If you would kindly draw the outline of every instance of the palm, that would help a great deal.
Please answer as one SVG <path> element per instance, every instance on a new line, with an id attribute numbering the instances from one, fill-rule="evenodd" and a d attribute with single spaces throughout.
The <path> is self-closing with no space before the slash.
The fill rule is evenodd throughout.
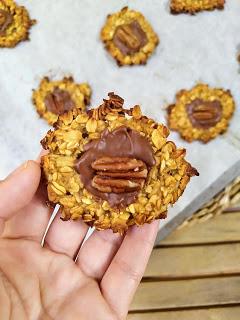
<path id="1" fill-rule="evenodd" d="M 44 248 L 40 244 L 49 220 L 50 212 L 45 205 L 44 199 L 45 195 L 40 189 L 35 193 L 40 177 L 39 165 L 31 161 L 27 168 L 14 174 L 0 184 L 0 232 L 2 228 L 2 236 L 0 240 L 0 306 L 0 319 L 49 319 L 97 319 L 106 320 L 125 319 L 129 304 L 143 273 L 147 261 L 153 244 L 157 229 L 157 225 L 153 224 L 137 230 L 133 229 L 123 238 L 108 231 L 94 233 L 78 251 L 87 230 L 87 226 L 81 222 L 62 222 L 57 215 L 50 228 L 45 239 Z M 74 259 L 78 252 L 78 258 L 75 263 Z M 133 258 L 132 251 L 136 254 Z M 25 190 L 24 196 L 21 190 Z M 9 199 L 13 199 L 12 203 Z"/>
<path id="2" fill-rule="evenodd" d="M 18 308 L 18 319 L 114 319 L 114 314 L 111 310 L 107 302 L 102 295 L 97 281 L 89 277 L 83 273 L 70 258 L 63 254 L 54 253 L 47 249 L 43 248 L 33 241 L 23 240 L 2 240 L 0 243 L 0 266 L 5 284 L 14 294 L 13 299 L 22 303 Z M 20 294 L 25 298 L 21 299 Z"/>

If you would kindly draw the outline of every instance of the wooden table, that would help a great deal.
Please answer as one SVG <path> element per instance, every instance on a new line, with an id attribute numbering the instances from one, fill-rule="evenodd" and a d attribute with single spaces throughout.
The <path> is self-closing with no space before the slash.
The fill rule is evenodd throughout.
<path id="1" fill-rule="evenodd" d="M 235 212 L 227 212 L 205 222 L 199 223 L 193 226 L 174 231 L 172 234 L 162 241 L 160 245 L 154 249 L 148 266 L 130 309 L 128 320 L 233 320 L 240 320 L 240 210 Z"/>

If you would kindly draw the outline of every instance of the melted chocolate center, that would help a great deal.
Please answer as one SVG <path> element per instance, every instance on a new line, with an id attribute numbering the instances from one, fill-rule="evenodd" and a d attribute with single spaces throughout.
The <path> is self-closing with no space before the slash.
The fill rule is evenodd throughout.
<path id="1" fill-rule="evenodd" d="M 195 99 L 195 100 L 190 103 L 191 104 L 186 105 L 186 109 L 190 120 L 193 126 L 197 128 L 206 129 L 208 129 L 214 126 L 221 120 L 222 116 L 222 107 L 221 103 L 217 100 L 211 101 L 205 101 L 201 99 Z"/>
<path id="2" fill-rule="evenodd" d="M 124 24 L 117 27 L 115 33 L 113 37 L 113 42 L 124 55 L 131 55 L 137 52 L 143 47 L 147 44 L 148 40 L 146 34 L 142 29 L 138 21 L 134 20 L 134 21 L 128 24 Z"/>
<path id="3" fill-rule="evenodd" d="M 57 87 L 51 93 L 47 94 L 44 101 L 46 106 L 47 110 L 58 115 L 60 115 L 64 113 L 65 112 L 69 111 L 75 107 L 75 105 L 71 98 L 70 94 L 66 90 L 62 90 Z"/>
<path id="4" fill-rule="evenodd" d="M 11 14 L 7 11 L 0 9 L 0 36 L 4 36 L 6 33 L 6 31 L 9 25 L 13 22 L 13 18 Z"/>
<path id="5" fill-rule="evenodd" d="M 93 187 L 92 182 L 96 172 L 92 167 L 94 161 L 103 157 L 115 157 L 130 158 L 140 160 L 144 162 L 148 170 L 149 171 L 155 164 L 154 154 L 151 146 L 147 139 L 141 135 L 136 131 L 124 126 L 122 126 L 110 132 L 106 129 L 102 134 L 100 139 L 93 140 L 84 146 L 84 154 L 76 161 L 75 168 L 80 175 L 81 180 L 85 188 L 98 199 L 106 200 L 111 207 L 123 208 L 136 201 L 137 197 L 139 191 L 116 193 L 113 192 L 109 193 L 102 192 Z"/>

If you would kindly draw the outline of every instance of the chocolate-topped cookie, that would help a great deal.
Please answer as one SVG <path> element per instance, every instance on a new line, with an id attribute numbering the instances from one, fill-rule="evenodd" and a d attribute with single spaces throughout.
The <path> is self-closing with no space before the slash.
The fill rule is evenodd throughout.
<path id="1" fill-rule="evenodd" d="M 49 202 L 61 204 L 62 219 L 81 219 L 98 230 L 111 229 L 115 232 L 123 233 L 131 225 L 149 223 L 155 219 L 165 218 L 169 206 L 176 202 L 183 192 L 191 177 L 199 174 L 184 158 L 186 153 L 186 149 L 178 149 L 173 142 L 166 139 L 169 133 L 168 128 L 141 114 L 139 105 L 127 110 L 123 108 L 124 100 L 113 93 L 109 93 L 109 99 L 104 101 L 98 108 L 83 112 L 78 109 L 74 109 L 60 116 L 54 126 L 54 130 L 50 131 L 42 141 L 43 147 L 50 152 L 42 158 L 42 164 L 47 184 Z"/>
<path id="2" fill-rule="evenodd" d="M 104 43 L 106 48 L 116 60 L 119 66 L 124 65 L 145 64 L 148 58 L 152 53 L 159 42 L 158 37 L 144 17 L 141 13 L 124 7 L 121 11 L 114 14 L 108 15 L 106 22 L 101 31 L 101 38 Z"/>
<path id="3" fill-rule="evenodd" d="M 206 142 L 214 138 L 218 135 L 224 133 L 227 129 L 230 120 L 233 114 L 235 107 L 234 101 L 230 91 L 217 88 L 211 88 L 207 85 L 202 84 L 198 84 L 191 90 L 181 90 L 176 96 L 176 104 L 168 106 L 168 122 L 170 129 L 178 131 L 184 139 L 190 142 L 194 140 L 199 140 Z"/>
<path id="4" fill-rule="evenodd" d="M 123 208 L 135 201 L 138 193 L 141 189 L 146 181 L 148 172 L 155 164 L 155 160 L 153 150 L 147 139 L 131 128 L 125 126 L 121 126 L 111 132 L 106 128 L 101 135 L 100 139 L 94 139 L 84 146 L 84 154 L 76 163 L 75 167 L 80 176 L 85 188 L 93 195 L 104 200 L 108 201 L 111 207 Z"/>
<path id="5" fill-rule="evenodd" d="M 91 90 L 90 86 L 86 83 L 79 84 L 75 83 L 73 77 L 64 78 L 60 81 L 51 81 L 45 76 L 42 80 L 38 89 L 33 91 L 33 95 L 32 99 L 37 111 L 41 117 L 43 117 L 49 124 L 53 124 L 58 118 L 58 116 L 75 108 L 79 108 L 83 110 L 89 104 L 91 95 Z"/>
<path id="6" fill-rule="evenodd" d="M 170 9 L 172 14 L 186 13 L 193 14 L 197 13 L 197 12 L 206 10 L 211 11 L 215 9 L 224 10 L 225 0 L 170 0 Z"/>
<path id="7" fill-rule="evenodd" d="M 0 3 L 0 47 L 14 47 L 21 41 L 29 39 L 29 30 L 32 25 L 36 23 L 36 20 L 31 20 L 29 16 L 28 11 L 22 6 L 17 5 L 13 0 L 1 0 Z"/>

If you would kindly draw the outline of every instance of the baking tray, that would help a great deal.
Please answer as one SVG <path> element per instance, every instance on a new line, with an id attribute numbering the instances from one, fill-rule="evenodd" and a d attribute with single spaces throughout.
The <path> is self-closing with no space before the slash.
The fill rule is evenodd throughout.
<path id="1" fill-rule="evenodd" d="M 174 101 L 175 93 L 182 88 L 190 88 L 198 82 L 205 82 L 212 86 L 230 88 L 239 107 L 240 99 L 240 82 L 239 65 L 236 59 L 240 30 L 240 1 L 228 0 L 224 11 L 203 12 L 194 16 L 169 14 L 168 0 L 156 0 L 148 1 L 138 0 L 126 1 L 94 0 L 43 0 L 27 1 L 21 0 L 17 2 L 24 5 L 29 9 L 32 18 L 37 19 L 37 24 L 31 28 L 30 42 L 24 42 L 13 49 L 0 49 L 0 110 L 1 114 L 0 137 L 1 152 L 0 163 L 0 179 L 26 159 L 35 158 L 40 150 L 39 141 L 50 127 L 36 114 L 31 102 L 32 89 L 37 87 L 42 77 L 47 75 L 55 80 L 72 74 L 77 82 L 88 81 L 93 88 L 92 106 L 98 106 L 109 91 L 113 91 L 125 98 L 126 106 L 141 105 L 145 114 L 161 122 L 165 122 L 165 107 Z M 205 145 L 197 142 L 189 144 L 180 139 L 177 133 L 172 133 L 170 137 L 179 146 L 187 148 L 187 159 L 200 171 L 200 176 L 192 179 L 184 194 L 174 207 L 169 210 L 168 218 L 161 223 L 158 241 L 211 198 L 235 177 L 240 174 L 240 113 L 238 106 L 228 133 Z M 98 35 L 108 13 L 117 11 L 126 5 L 143 13 L 152 25 L 160 38 L 160 43 L 156 51 L 145 66 L 125 67 L 119 68 L 103 47 Z"/>

